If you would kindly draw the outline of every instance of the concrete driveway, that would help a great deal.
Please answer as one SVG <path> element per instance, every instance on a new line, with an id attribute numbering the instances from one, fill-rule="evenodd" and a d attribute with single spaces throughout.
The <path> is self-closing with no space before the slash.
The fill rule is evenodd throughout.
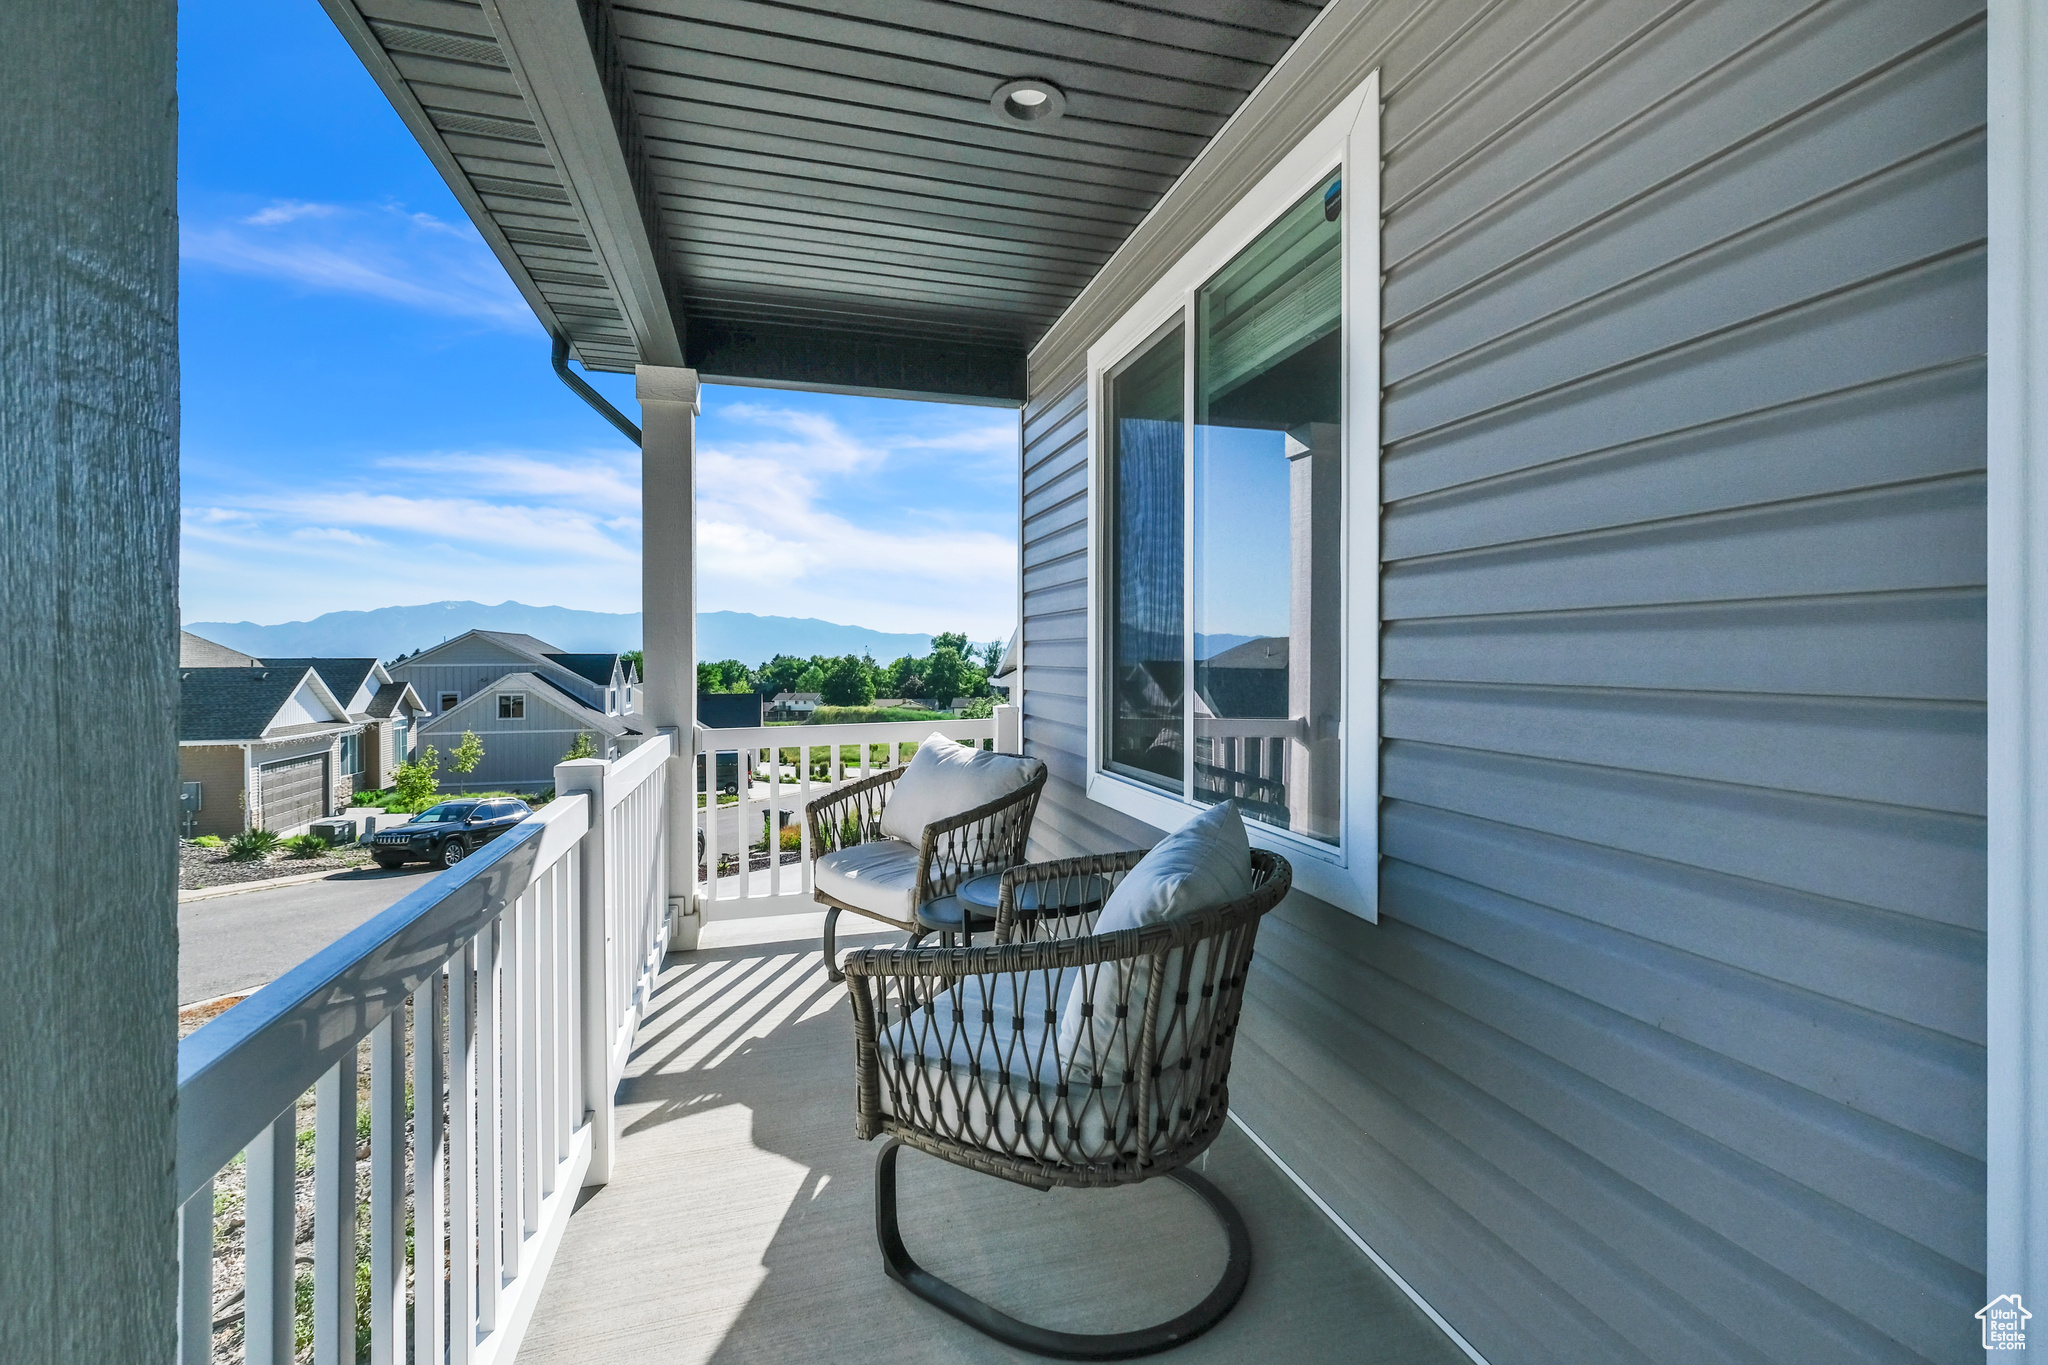
<path id="1" fill-rule="evenodd" d="M 422 885 L 438 871 L 419 864 L 390 872 L 372 867 L 339 873 L 320 881 L 231 894 L 180 904 L 179 1002 L 183 1005 L 245 990 L 270 981 Z"/>

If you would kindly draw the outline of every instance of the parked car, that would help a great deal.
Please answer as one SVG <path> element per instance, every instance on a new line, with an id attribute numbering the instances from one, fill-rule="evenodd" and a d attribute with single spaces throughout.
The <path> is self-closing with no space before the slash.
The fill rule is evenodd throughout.
<path id="1" fill-rule="evenodd" d="M 469 854 L 518 824 L 532 812 L 524 800 L 496 798 L 487 800 L 454 800 L 441 802 L 405 824 L 377 832 L 372 841 L 372 859 L 380 866 L 391 870 L 410 862 L 428 862 L 444 869 L 452 867 Z"/>

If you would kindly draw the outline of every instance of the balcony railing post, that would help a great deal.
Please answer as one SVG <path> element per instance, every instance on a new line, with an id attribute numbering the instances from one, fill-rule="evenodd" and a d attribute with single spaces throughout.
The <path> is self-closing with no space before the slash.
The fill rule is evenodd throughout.
<path id="1" fill-rule="evenodd" d="M 995 706 L 993 711 L 995 727 L 994 746 L 995 752 L 1022 755 L 1022 711 L 1020 706 L 1006 703 Z"/>
<path id="2" fill-rule="evenodd" d="M 616 998 L 614 954 L 634 952 L 632 945 L 611 942 L 612 900 L 608 838 L 610 824 L 604 784 L 610 765 L 599 759 L 578 759 L 556 765 L 555 784 L 558 798 L 581 792 L 589 798 L 591 817 L 579 857 L 580 894 L 577 899 L 578 966 L 580 974 L 578 1038 L 584 1116 L 591 1126 L 591 1160 L 583 1181 L 587 1186 L 609 1183 L 615 1139 L 611 1045 L 621 1004 Z"/>

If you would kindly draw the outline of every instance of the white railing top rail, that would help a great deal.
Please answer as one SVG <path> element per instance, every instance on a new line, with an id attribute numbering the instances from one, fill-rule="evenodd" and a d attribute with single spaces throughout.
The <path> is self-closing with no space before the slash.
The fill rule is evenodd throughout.
<path id="1" fill-rule="evenodd" d="M 817 724 L 797 724 L 713 729 L 701 727 L 700 749 L 712 749 L 822 746 L 834 743 L 887 742 L 909 742 L 922 739 L 935 732 L 956 740 L 987 739 L 995 732 L 992 718 L 966 719 L 958 718 L 943 720 L 862 722 Z"/>
<path id="2" fill-rule="evenodd" d="M 615 792 L 621 796 L 635 788 L 670 756 L 674 742 L 672 732 L 665 730 L 645 740 L 636 747 L 606 764 L 605 785 L 608 794 Z M 578 762 L 605 762 L 601 760 L 574 760 Z"/>
<path id="3" fill-rule="evenodd" d="M 587 796 L 561 797 L 478 852 L 331 944 L 187 1037 L 179 1046 L 176 1186 L 181 1203 L 212 1178 L 262 1130 L 404 1003 L 421 985 L 529 888 L 538 869 L 547 867 L 588 831 L 593 817 Z"/>

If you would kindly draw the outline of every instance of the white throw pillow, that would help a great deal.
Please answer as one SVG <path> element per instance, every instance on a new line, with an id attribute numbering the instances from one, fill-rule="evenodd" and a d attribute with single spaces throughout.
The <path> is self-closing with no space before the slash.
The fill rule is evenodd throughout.
<path id="1" fill-rule="evenodd" d="M 968 747 L 935 732 L 920 745 L 909 766 L 893 785 L 879 821 L 883 835 L 921 848 L 926 826 L 992 802 L 1026 785 L 1038 770 L 1037 761 Z"/>
<path id="2" fill-rule="evenodd" d="M 1111 895 L 1098 916 L 1094 932 L 1099 935 L 1161 922 L 1170 918 L 1228 904 L 1249 895 L 1252 889 L 1249 840 L 1234 801 L 1207 809 L 1154 846 Z M 1142 1008 L 1150 982 L 1151 962 L 1144 959 L 1081 969 L 1060 1012 L 1059 1055 L 1068 1060 L 1068 1074 L 1078 1081 L 1099 1070 L 1106 1084 L 1117 1084 L 1136 1055 L 1135 1032 L 1142 1026 Z M 1207 964 L 1207 947 L 1199 949 L 1192 973 L 1199 979 Z M 1119 1000 L 1128 1002 L 1129 1017 L 1119 1021 L 1114 1013 Z M 1180 951 L 1168 956 L 1168 973 L 1178 974 Z M 1092 1002 L 1087 988 L 1091 974 L 1095 980 Z M 1083 1008 L 1091 1003 L 1095 1012 L 1084 1019 Z M 1160 1053 L 1161 1064 L 1176 1060 Z M 1161 1019 L 1168 1013 L 1162 1000 Z"/>

